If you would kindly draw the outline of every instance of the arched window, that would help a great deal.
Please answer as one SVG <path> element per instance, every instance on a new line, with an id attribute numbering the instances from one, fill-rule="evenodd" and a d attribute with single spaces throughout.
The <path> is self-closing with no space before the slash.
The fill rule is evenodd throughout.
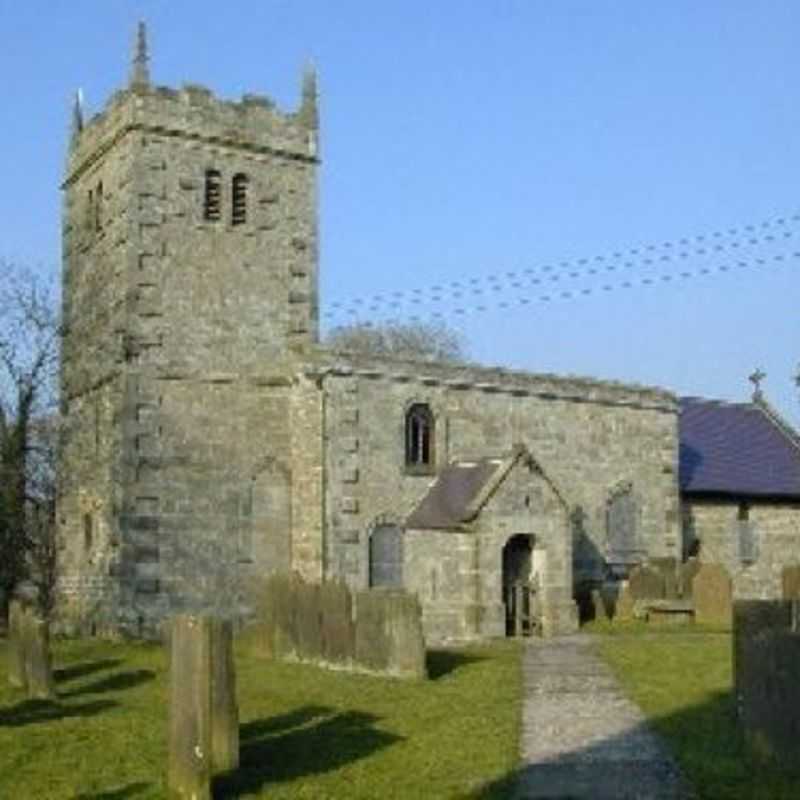
<path id="1" fill-rule="evenodd" d="M 407 467 L 418 468 L 425 468 L 434 466 L 434 417 L 428 405 L 424 404 L 414 404 L 409 409 L 406 415 L 405 426 L 405 462 Z"/>
<path id="2" fill-rule="evenodd" d="M 237 225 L 244 224 L 247 219 L 247 198 L 248 176 L 242 173 L 237 173 L 232 180 L 232 210 L 231 221 L 232 225 Z"/>
<path id="3" fill-rule="evenodd" d="M 204 219 L 208 221 L 217 221 L 220 219 L 221 207 L 221 176 L 218 170 L 208 169 L 205 174 L 204 211 Z"/>
<path id="4" fill-rule="evenodd" d="M 403 545 L 402 530 L 398 525 L 390 524 L 381 524 L 376 526 L 372 532 L 369 542 L 369 587 L 390 587 L 401 588 L 403 584 Z"/>
<path id="5" fill-rule="evenodd" d="M 638 510 L 631 484 L 624 484 L 616 489 L 610 496 L 607 506 L 607 537 L 608 549 L 607 558 L 610 564 L 632 564 L 638 561 L 641 554 L 638 544 L 637 527 Z"/>

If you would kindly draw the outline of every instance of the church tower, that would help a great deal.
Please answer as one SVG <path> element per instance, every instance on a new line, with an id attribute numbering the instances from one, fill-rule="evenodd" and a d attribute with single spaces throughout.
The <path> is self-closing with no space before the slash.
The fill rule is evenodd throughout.
<path id="1" fill-rule="evenodd" d="M 151 84 L 146 29 L 138 25 L 128 86 L 113 95 L 102 112 L 86 120 L 81 97 L 76 98 L 63 191 L 63 297 L 66 332 L 62 354 L 62 402 L 66 425 L 58 516 L 62 546 L 60 588 L 62 617 L 95 626 L 143 630 L 171 611 L 204 603 L 210 598 L 227 610 L 244 601 L 238 593 L 248 574 L 288 567 L 291 557 L 291 365 L 318 341 L 317 208 L 316 187 L 318 122 L 315 74 L 305 73 L 299 110 L 284 114 L 266 96 L 246 95 L 238 102 L 223 101 L 198 84 L 172 89 Z"/>

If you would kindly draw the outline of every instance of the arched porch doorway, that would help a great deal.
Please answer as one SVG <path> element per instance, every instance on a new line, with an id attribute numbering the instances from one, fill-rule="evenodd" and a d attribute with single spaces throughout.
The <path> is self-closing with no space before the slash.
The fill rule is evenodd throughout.
<path id="1" fill-rule="evenodd" d="M 502 588 L 506 622 L 506 636 L 531 636 L 539 626 L 536 599 L 538 587 L 538 579 L 534 574 L 534 569 L 537 565 L 534 550 L 535 537 L 530 534 L 514 534 L 504 545 L 502 553 Z"/>

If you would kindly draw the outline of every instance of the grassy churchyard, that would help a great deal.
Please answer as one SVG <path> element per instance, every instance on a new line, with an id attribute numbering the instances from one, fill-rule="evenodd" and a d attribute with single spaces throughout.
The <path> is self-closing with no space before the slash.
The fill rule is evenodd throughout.
<path id="1" fill-rule="evenodd" d="M 699 800 L 797 800 L 800 796 L 800 777 L 787 777 L 768 765 L 758 763 L 745 748 L 736 718 L 731 655 L 731 633 L 712 630 L 677 628 L 655 631 L 644 623 L 618 624 L 591 624 L 588 629 L 598 633 L 601 652 L 616 674 L 629 696 L 637 702 L 658 732 L 663 736 L 697 793 Z"/>
<path id="2" fill-rule="evenodd" d="M 241 768 L 215 781 L 215 796 L 289 798 L 436 798 L 503 797 L 502 778 L 514 770 L 518 744 L 520 680 L 519 644 L 500 641 L 487 647 L 429 654 L 430 681 L 416 682 L 328 671 L 311 666 L 260 661 L 239 651 L 236 664 L 241 728 Z M 154 645 L 92 641 L 55 641 L 53 649 L 58 695 L 55 701 L 28 701 L 6 682 L 6 641 L 0 641 L 0 798 L 123 800 L 165 797 L 168 672 L 164 649 Z"/>
<path id="3" fill-rule="evenodd" d="M 517 757 L 521 686 L 519 644 L 498 641 L 485 647 L 429 654 L 430 682 L 411 682 L 323 670 L 311 666 L 265 662 L 239 651 L 236 664 L 241 727 L 241 768 L 215 781 L 216 797 L 333 798 L 467 798 L 490 800 L 508 797 Z M 165 797 L 167 718 L 167 667 L 164 649 L 153 645 L 94 641 L 56 641 L 54 649 L 58 695 L 55 701 L 29 701 L 0 681 L 0 797 L 121 799 Z M 753 760 L 746 752 L 735 720 L 732 682 L 730 634 L 713 630 L 659 629 L 635 623 L 588 627 L 598 635 L 601 652 L 676 755 L 701 800 L 788 800 L 800 797 L 800 780 L 782 776 Z M 0 639 L 0 668 L 5 669 L 6 644 Z"/>

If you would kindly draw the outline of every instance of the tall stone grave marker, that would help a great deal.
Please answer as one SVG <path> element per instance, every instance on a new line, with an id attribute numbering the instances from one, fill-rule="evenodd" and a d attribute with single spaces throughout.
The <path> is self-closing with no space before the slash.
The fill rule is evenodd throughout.
<path id="1" fill-rule="evenodd" d="M 695 622 L 729 627 L 732 623 L 732 584 L 730 576 L 724 567 L 718 564 L 702 564 L 692 582 L 692 591 L 695 609 Z"/>
<path id="2" fill-rule="evenodd" d="M 783 568 L 782 575 L 782 596 L 784 600 L 793 600 L 800 599 L 800 565 L 788 565 Z"/>
<path id="3" fill-rule="evenodd" d="M 211 800 L 211 779 L 214 773 L 234 768 L 238 765 L 238 712 L 236 705 L 231 623 L 206 616 L 180 615 L 173 618 L 171 636 L 168 786 L 172 796 L 184 800 Z"/>

